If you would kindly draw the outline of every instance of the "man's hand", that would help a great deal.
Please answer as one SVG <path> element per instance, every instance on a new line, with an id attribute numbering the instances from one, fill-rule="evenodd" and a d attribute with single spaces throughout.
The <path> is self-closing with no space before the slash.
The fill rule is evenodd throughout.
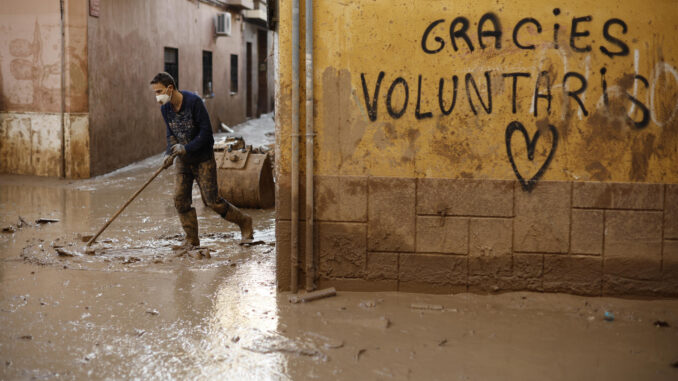
<path id="1" fill-rule="evenodd" d="M 173 165 L 174 157 L 174 155 L 169 155 L 164 158 L 163 165 L 163 169 L 166 169 Z"/>
<path id="2" fill-rule="evenodd" d="M 182 156 L 186 154 L 186 150 L 184 146 L 180 144 L 176 144 L 171 147 L 171 154 L 175 156 Z"/>

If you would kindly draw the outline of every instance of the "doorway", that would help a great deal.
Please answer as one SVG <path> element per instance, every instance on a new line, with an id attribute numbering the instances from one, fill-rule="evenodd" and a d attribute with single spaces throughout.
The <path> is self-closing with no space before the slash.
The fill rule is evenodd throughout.
<path id="1" fill-rule="evenodd" d="M 253 115 L 252 88 L 252 72 L 253 68 L 252 57 L 252 43 L 248 42 L 246 44 L 246 108 L 246 117 L 250 119 Z"/>
<path id="2" fill-rule="evenodd" d="M 257 46 L 258 50 L 257 54 L 258 62 L 258 88 L 257 117 L 264 113 L 268 113 L 268 92 L 267 71 L 268 67 L 267 62 L 267 53 L 268 49 L 267 38 L 267 31 L 259 29 L 258 33 Z"/>

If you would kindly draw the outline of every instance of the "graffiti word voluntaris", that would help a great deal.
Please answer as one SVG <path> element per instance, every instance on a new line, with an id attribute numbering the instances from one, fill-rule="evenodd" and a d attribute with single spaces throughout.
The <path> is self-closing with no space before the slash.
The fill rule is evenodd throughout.
<path id="1" fill-rule="evenodd" d="M 422 109 L 422 94 L 427 91 L 423 84 L 427 80 L 420 74 L 416 80 L 416 89 L 411 89 L 409 81 L 402 77 L 397 77 L 384 87 L 386 92 L 385 103 L 386 111 L 391 118 L 398 119 L 408 111 L 411 96 L 415 98 L 414 116 L 418 120 L 432 118 L 435 114 L 450 115 L 457 106 L 459 97 L 464 97 L 474 115 L 481 113 L 492 114 L 494 108 L 493 91 L 493 80 L 509 81 L 511 89 L 510 98 L 512 113 L 516 114 L 520 107 L 517 95 L 519 86 L 529 86 L 532 91 L 532 112 L 536 118 L 542 112 L 550 113 L 552 105 L 555 101 L 552 86 L 558 82 L 562 84 L 562 92 L 557 93 L 574 101 L 584 116 L 589 116 L 589 111 L 584 104 L 583 100 L 589 84 L 584 75 L 574 71 L 565 73 L 562 77 L 554 78 L 547 70 L 534 74 L 527 72 L 512 72 L 494 73 L 486 70 L 480 78 L 470 73 L 460 76 L 456 75 L 446 78 L 439 78 L 436 91 L 438 108 Z M 368 115 L 371 121 L 376 121 L 379 114 L 379 96 L 387 73 L 381 71 L 374 82 L 370 84 L 366 75 L 361 73 L 362 88 Z M 632 107 L 637 107 L 642 115 L 632 122 L 635 127 L 640 128 L 647 126 L 650 120 L 650 112 L 647 106 L 631 94 L 625 93 Z M 606 68 L 601 68 L 600 84 L 604 94 L 607 94 Z M 650 83 L 641 75 L 636 75 L 635 79 L 639 80 L 647 89 Z M 486 91 L 481 91 L 479 84 L 484 84 Z M 395 93 L 401 95 L 396 102 L 394 98 Z M 463 87 L 463 94 L 459 95 L 459 87 Z"/>
<path id="2" fill-rule="evenodd" d="M 384 71 L 374 74 L 361 73 L 362 94 L 370 121 L 376 121 L 380 113 L 386 112 L 390 118 L 399 119 L 409 111 L 419 120 L 431 118 L 437 115 L 449 115 L 460 108 L 459 103 L 467 103 L 473 115 L 492 114 L 497 101 L 492 90 L 506 85 L 510 90 L 509 95 L 501 100 L 510 102 L 512 113 L 527 109 L 536 117 L 545 113 L 549 115 L 554 102 L 565 101 L 582 115 L 587 117 L 592 111 L 585 106 L 586 92 L 591 89 L 602 90 L 604 105 L 608 105 L 611 90 L 606 77 L 606 68 L 599 68 L 600 76 L 590 77 L 581 72 L 569 71 L 557 76 L 548 71 L 507 70 L 502 72 L 488 70 L 483 72 L 451 73 L 447 76 L 432 78 L 421 75 L 405 76 L 390 76 Z M 432 21 L 423 32 L 421 39 L 421 49 L 427 54 L 433 56 L 447 49 L 462 53 L 472 52 L 478 49 L 502 49 L 502 39 L 504 33 L 511 33 L 513 46 L 527 51 L 545 47 L 559 48 L 566 41 L 571 51 L 578 53 L 599 52 L 612 59 L 630 55 L 626 37 L 628 26 L 622 19 L 610 18 L 596 24 L 590 15 L 565 19 L 557 7 L 553 12 L 555 20 L 568 23 L 567 33 L 562 31 L 558 22 L 553 23 L 553 36 L 545 36 L 541 21 L 528 17 L 521 19 L 507 32 L 503 29 L 500 19 L 490 11 L 479 18 L 476 29 L 472 30 L 470 21 L 464 17 L 457 17 L 449 21 L 442 19 Z M 632 74 L 635 86 L 633 94 L 624 91 L 621 95 L 627 100 L 628 115 L 630 124 L 639 129 L 645 128 L 654 117 L 651 102 L 640 100 L 636 93 L 636 87 L 652 94 L 655 84 L 637 72 Z M 598 46 L 592 46 L 591 33 L 592 28 L 600 28 L 605 40 Z M 527 87 L 532 95 L 530 105 L 520 105 L 518 93 L 523 91 Z M 670 72 L 678 80 L 675 68 L 660 66 L 651 77 L 654 81 L 660 72 Z M 425 109 L 422 100 L 437 97 L 437 102 Z M 560 87 L 559 91 L 551 91 L 555 87 Z"/>

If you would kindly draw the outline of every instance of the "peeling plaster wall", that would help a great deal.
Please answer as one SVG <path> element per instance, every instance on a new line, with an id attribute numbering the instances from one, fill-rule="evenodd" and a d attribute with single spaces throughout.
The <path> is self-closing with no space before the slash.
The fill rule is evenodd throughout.
<path id="1" fill-rule="evenodd" d="M 62 114 L 47 113 L 0 112 L 0 158 L 0 173 L 6 173 L 48 176 L 60 176 L 62 171 L 61 164 L 61 122 Z M 88 128 L 89 122 L 87 114 L 65 114 L 64 119 L 65 134 L 66 170 L 66 178 L 87 178 L 89 174 Z"/>
<path id="2" fill-rule="evenodd" d="M 3 11 L 0 15 L 0 30 L 3 36 L 0 40 L 0 67 L 2 90 L 1 111 L 61 112 L 61 98 L 60 94 L 61 84 L 61 66 L 60 9 L 58 1 L 48 1 L 30 0 L 19 2 L 3 2 Z"/>
<path id="3" fill-rule="evenodd" d="M 86 0 L 68 0 L 64 2 L 64 47 L 63 74 L 62 67 L 61 13 L 59 1 L 30 1 L 4 3 L 0 21 L 2 37 L 0 44 L 0 172 L 76 178 L 89 177 L 89 147 L 87 86 Z M 65 154 L 65 168 L 62 168 L 62 140 Z M 63 93 L 61 83 L 62 73 L 65 81 Z"/>
<path id="4" fill-rule="evenodd" d="M 148 82 L 158 72 L 164 70 L 164 47 L 179 48 L 179 88 L 202 94 L 202 53 L 204 49 L 213 53 L 213 96 L 204 99 L 215 129 L 223 122 L 231 126 L 246 120 L 246 95 L 253 99 L 253 116 L 269 111 L 271 104 L 258 111 L 257 61 L 257 33 L 261 28 L 247 22 L 234 10 L 232 36 L 216 38 L 214 32 L 214 16 L 225 9 L 196 0 L 148 1 L 99 1 L 99 17 L 89 15 L 89 0 L 64 0 L 64 58 L 62 62 L 61 15 L 60 0 L 5 2 L 0 17 L 0 143 L 0 172 L 79 178 L 105 173 L 162 151 L 165 145 L 165 127 Z M 239 92 L 230 94 L 230 54 L 239 55 Z M 252 44 L 252 91 L 247 95 L 245 46 L 248 42 Z M 273 83 L 273 70 L 269 67 L 269 83 Z M 267 32 L 269 45 L 273 40 L 273 32 Z"/>
<path id="5" fill-rule="evenodd" d="M 316 225 L 315 250 L 320 284 L 347 289 L 375 289 L 434 292 L 530 290 L 559 291 L 599 295 L 678 295 L 678 237 L 674 232 L 678 219 L 678 47 L 674 15 L 678 13 L 678 3 L 609 0 L 602 3 L 535 1 L 419 2 L 397 1 L 315 2 L 315 49 L 314 53 Z M 291 125 L 291 0 L 280 0 L 277 141 L 278 286 L 289 289 L 289 234 Z M 303 57 L 301 61 L 300 134 L 305 135 Z M 304 139 L 300 139 L 303 202 Z"/>
<path id="6" fill-rule="evenodd" d="M 165 147 L 165 125 L 148 83 L 156 73 L 164 70 L 164 47 L 177 48 L 179 59 L 179 89 L 196 92 L 204 97 L 202 86 L 202 51 L 211 51 L 213 63 L 213 97 L 204 98 L 215 131 L 222 122 L 230 126 L 245 121 L 245 88 L 246 84 L 245 47 L 247 42 L 252 43 L 253 51 L 252 86 L 255 111 L 257 95 L 257 27 L 245 21 L 237 12 L 233 13 L 232 35 L 215 37 L 214 17 L 217 12 L 224 12 L 223 8 L 197 1 L 178 0 L 164 1 L 100 0 L 100 17 L 89 17 L 89 67 L 92 169 L 92 174 L 101 174 L 163 151 Z M 239 55 L 239 91 L 233 95 L 230 91 L 230 54 Z"/>
<path id="7" fill-rule="evenodd" d="M 0 114 L 0 131 L 2 131 L 2 141 L 0 145 L 1 169 L 2 173 L 29 174 L 48 176 L 58 176 L 61 171 L 61 114 L 37 113 L 4 113 Z"/>

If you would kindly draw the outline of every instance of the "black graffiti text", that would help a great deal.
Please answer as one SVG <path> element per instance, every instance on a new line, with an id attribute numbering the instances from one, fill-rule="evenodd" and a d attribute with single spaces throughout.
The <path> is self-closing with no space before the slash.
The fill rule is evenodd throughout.
<path id="1" fill-rule="evenodd" d="M 367 115 L 371 121 L 376 121 L 380 113 L 380 102 L 390 118 L 398 119 L 411 111 L 417 120 L 429 119 L 437 115 L 449 116 L 455 112 L 470 111 L 473 115 L 492 114 L 498 101 L 510 103 L 513 114 L 523 111 L 531 112 L 535 117 L 550 115 L 556 96 L 567 98 L 569 107 L 577 108 L 584 116 L 589 116 L 589 111 L 584 104 L 585 94 L 592 86 L 583 74 L 573 71 L 566 72 L 562 77 L 555 78 L 548 70 L 535 73 L 523 72 L 499 72 L 485 71 L 480 74 L 466 73 L 462 75 L 453 74 L 447 77 L 430 78 L 420 74 L 416 76 L 416 80 L 398 76 L 393 78 L 382 70 L 376 77 L 361 72 L 361 82 Z M 650 112 L 647 106 L 635 96 L 625 92 L 626 103 L 629 108 L 637 107 L 641 114 L 638 120 L 629 120 L 637 128 L 645 128 L 650 122 Z M 498 100 L 493 92 L 493 81 L 508 81 L 508 97 L 504 96 Z M 606 70 L 602 68 L 600 79 L 596 83 L 602 91 L 605 106 L 609 105 L 607 80 L 605 76 Z M 528 86 L 532 94 L 530 105 L 521 104 L 518 94 L 524 86 Z M 634 77 L 647 90 L 649 86 L 647 79 L 637 73 Z M 437 96 L 437 107 L 421 100 Z M 561 90 L 554 93 L 553 88 L 556 83 L 562 84 Z M 465 107 L 463 111 L 458 111 L 460 107 Z M 414 101 L 414 107 L 409 106 Z"/>
<path id="2" fill-rule="evenodd" d="M 565 40 L 572 51 L 579 53 L 587 53 L 593 51 L 591 31 L 599 27 L 606 42 L 597 47 L 602 53 L 611 58 L 618 56 L 626 56 L 630 53 L 628 45 L 624 40 L 628 27 L 624 21 L 618 18 L 612 18 L 605 20 L 602 26 L 595 24 L 596 20 L 590 15 L 573 16 L 568 18 L 563 17 L 559 8 L 554 8 L 553 36 L 545 36 L 541 33 L 545 29 L 537 18 L 530 17 L 523 17 L 510 28 L 511 41 L 517 48 L 527 50 L 534 50 L 538 45 L 544 47 L 545 43 L 556 49 L 560 48 L 561 40 Z M 504 33 L 503 24 L 498 16 L 492 12 L 487 12 L 480 17 L 474 30 L 470 20 L 463 16 L 454 17 L 448 24 L 448 19 L 443 18 L 432 21 L 424 30 L 421 37 L 421 49 L 427 54 L 436 54 L 446 49 L 451 49 L 455 52 L 473 52 L 479 50 L 491 49 L 502 50 L 502 40 Z M 561 22 L 567 23 L 566 34 L 561 32 Z M 533 33 L 526 33 L 525 28 L 532 28 Z M 530 37 L 535 34 L 540 36 L 536 38 Z"/>

